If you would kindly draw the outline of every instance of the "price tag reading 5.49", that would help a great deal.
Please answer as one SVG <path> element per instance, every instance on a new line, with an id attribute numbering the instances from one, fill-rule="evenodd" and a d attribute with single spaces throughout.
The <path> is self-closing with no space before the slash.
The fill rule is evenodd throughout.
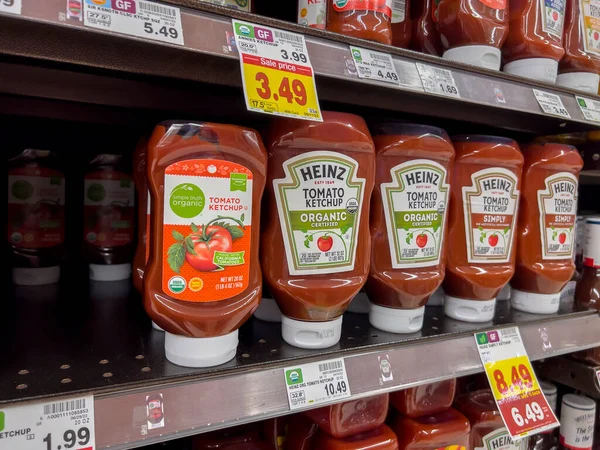
<path id="1" fill-rule="evenodd" d="M 306 46 L 304 36 L 233 19 L 236 44 L 239 50 L 243 85 L 247 108 L 251 111 L 309 120 L 322 121 L 316 90 L 313 71 Z"/>
<path id="2" fill-rule="evenodd" d="M 521 438 L 553 428 L 560 424 L 548 403 L 540 387 L 522 342 L 519 331 L 516 327 L 486 332 L 476 333 L 475 336 L 479 352 L 498 407 L 504 422 L 512 438 Z"/>

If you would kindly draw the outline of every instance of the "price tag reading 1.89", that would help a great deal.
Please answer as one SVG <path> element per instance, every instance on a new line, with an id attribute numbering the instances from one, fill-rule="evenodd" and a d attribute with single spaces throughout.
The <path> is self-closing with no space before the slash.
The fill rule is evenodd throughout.
<path id="1" fill-rule="evenodd" d="M 240 64 L 245 97 L 248 110 L 270 114 L 318 121 L 322 121 L 316 90 L 313 71 L 303 35 L 286 32 L 233 19 L 235 38 L 240 55 Z"/>
<path id="2" fill-rule="evenodd" d="M 498 407 L 509 433 L 514 438 L 522 438 L 560 425 L 541 390 L 522 342 L 518 328 L 509 328 L 500 330 L 478 333 L 475 336 L 479 352 Z"/>

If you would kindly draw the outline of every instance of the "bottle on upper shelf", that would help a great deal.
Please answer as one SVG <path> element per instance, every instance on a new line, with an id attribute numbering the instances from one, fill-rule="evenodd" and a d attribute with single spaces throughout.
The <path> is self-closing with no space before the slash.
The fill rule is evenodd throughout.
<path id="1" fill-rule="evenodd" d="M 392 8 L 392 0 L 328 0 L 327 15 L 327 30 L 338 33 L 358 38 L 375 41 L 384 44 L 390 45 L 392 42 L 392 30 L 391 26 Z"/>

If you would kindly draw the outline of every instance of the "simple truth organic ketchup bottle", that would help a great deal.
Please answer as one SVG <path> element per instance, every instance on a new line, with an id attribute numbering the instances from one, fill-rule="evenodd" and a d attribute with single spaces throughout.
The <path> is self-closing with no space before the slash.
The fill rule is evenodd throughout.
<path id="1" fill-rule="evenodd" d="M 516 142 L 510 139 L 491 136 L 472 135 L 453 137 L 456 155 L 453 171 L 447 242 L 446 274 L 443 285 L 445 293 L 445 314 L 452 318 L 472 322 L 490 321 L 494 315 L 496 296 L 513 275 L 516 254 L 513 250 L 515 239 L 523 157 Z"/>
<path id="2" fill-rule="evenodd" d="M 156 127 L 148 144 L 147 169 L 151 200 L 150 253 L 144 281 L 144 306 L 151 319 L 165 330 L 165 353 L 170 362 L 190 367 L 203 367 L 221 364 L 234 358 L 238 341 L 238 328 L 247 320 L 259 304 L 261 293 L 261 274 L 258 257 L 260 203 L 265 181 L 267 156 L 259 135 L 253 130 L 230 125 L 181 122 L 163 122 Z"/>
<path id="3" fill-rule="evenodd" d="M 391 21 L 393 0 L 327 0 L 328 4 L 327 15 L 327 30 L 338 33 L 358 38 L 370 40 L 389 45 L 392 41 Z"/>
<path id="4" fill-rule="evenodd" d="M 434 13 L 434 19 L 437 19 L 437 28 L 445 50 L 443 58 L 494 70 L 499 70 L 501 62 L 501 48 L 508 34 L 509 1 L 504 0 L 432 0 L 438 5 Z"/>
<path id="5" fill-rule="evenodd" d="M 351 114 L 324 111 L 322 123 L 291 119 L 274 120 L 267 142 L 269 153 L 267 193 L 265 199 L 269 213 L 263 225 L 261 244 L 261 260 L 265 282 L 282 312 L 282 334 L 285 341 L 292 345 L 303 348 L 325 348 L 336 344 L 340 338 L 342 316 L 348 304 L 364 285 L 368 275 L 370 246 L 369 223 L 369 202 L 374 181 L 375 163 L 374 145 L 364 120 Z"/>
<path id="6" fill-rule="evenodd" d="M 575 226 L 577 211 L 578 178 L 583 162 L 576 148 L 568 145 L 547 143 L 535 144 L 523 147 L 524 165 L 517 235 L 517 253 L 515 274 L 511 282 L 512 289 L 511 306 L 518 310 L 531 313 L 550 314 L 557 312 L 559 307 L 561 290 L 572 277 L 575 270 L 573 258 L 575 247 Z"/>
<path id="7" fill-rule="evenodd" d="M 115 281 L 127 279 L 131 276 L 131 259 L 133 254 L 135 210 L 135 194 L 133 178 L 126 172 L 121 155 L 107 154 L 99 154 L 90 163 L 90 171 L 85 175 L 84 184 L 84 249 L 89 265 L 89 273 L 90 279 L 98 281 Z"/>
<path id="8" fill-rule="evenodd" d="M 547 1 L 517 0 L 510 0 L 510 27 L 508 37 L 502 49 L 504 72 L 554 84 L 557 76 L 558 63 L 564 54 L 562 42 L 565 11 L 567 0 Z"/>
<path id="9" fill-rule="evenodd" d="M 567 3 L 563 40 L 565 53 L 559 64 L 557 83 L 559 85 L 594 94 L 598 93 L 600 77 L 600 17 L 598 13 L 600 9 L 600 0 L 572 0 Z"/>
<path id="10" fill-rule="evenodd" d="M 46 150 L 27 149 L 9 161 L 8 182 L 8 216 L 7 235 L 8 243 L 12 251 L 11 261 L 13 282 L 17 285 L 38 285 L 56 283 L 60 277 L 60 265 L 64 256 L 65 218 L 65 177 L 59 166 L 56 154 Z"/>
<path id="11" fill-rule="evenodd" d="M 425 305 L 430 296 L 443 282 L 445 266 L 445 244 L 447 207 L 450 196 L 450 171 L 454 156 L 453 146 L 445 131 L 436 127 L 392 122 L 373 126 L 374 141 L 376 148 L 376 173 L 375 188 L 371 203 L 371 260 L 369 277 L 365 288 L 371 302 L 369 319 L 372 325 L 385 331 L 400 333 L 412 333 L 422 328 Z"/>

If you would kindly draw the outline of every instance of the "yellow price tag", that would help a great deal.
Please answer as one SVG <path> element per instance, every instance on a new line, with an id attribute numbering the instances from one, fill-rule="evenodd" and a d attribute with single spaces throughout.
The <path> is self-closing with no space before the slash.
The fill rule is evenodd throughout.
<path id="1" fill-rule="evenodd" d="M 498 401 L 508 397 L 518 395 L 523 397 L 531 392 L 538 391 L 540 388 L 529 359 L 527 355 L 521 355 L 516 357 L 499 361 L 489 362 L 485 364 L 485 368 L 494 396 Z"/>
<path id="2" fill-rule="evenodd" d="M 320 113 L 312 69 L 292 64 L 284 63 L 251 55 L 243 54 L 243 75 L 248 109 L 262 112 L 294 117 L 320 120 Z"/>

